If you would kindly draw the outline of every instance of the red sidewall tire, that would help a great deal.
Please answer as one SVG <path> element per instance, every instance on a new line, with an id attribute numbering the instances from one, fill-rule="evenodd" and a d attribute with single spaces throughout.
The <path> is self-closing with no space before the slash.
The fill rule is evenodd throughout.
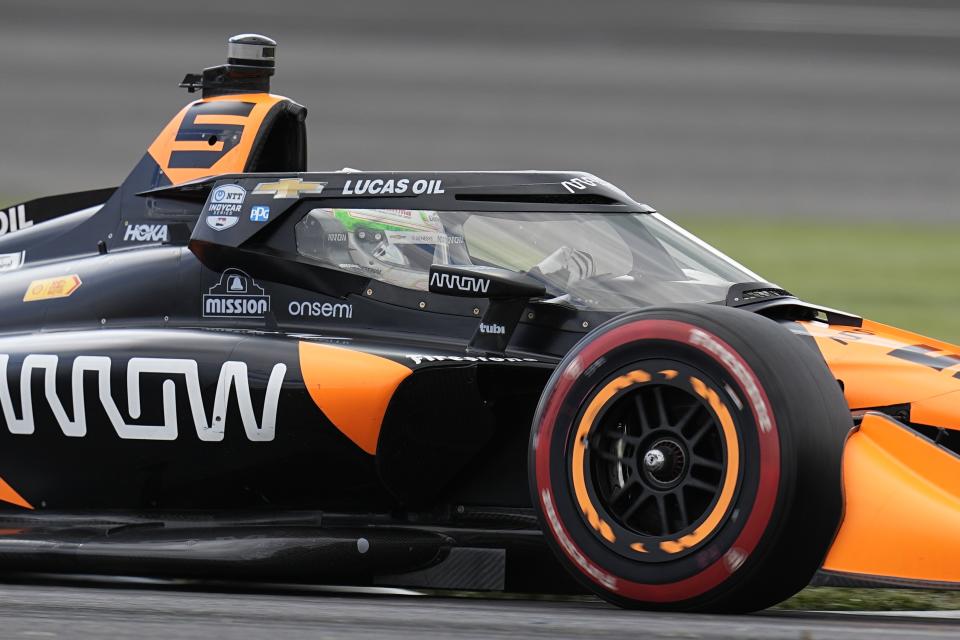
<path id="1" fill-rule="evenodd" d="M 737 349 L 715 331 L 710 323 L 683 308 L 645 311 L 612 321 L 581 341 L 561 363 L 548 384 L 534 420 L 530 454 L 531 490 L 548 540 L 574 575 L 602 596 L 621 605 L 671 609 L 706 609 L 740 577 L 735 575 L 747 562 L 757 563 L 765 554 L 763 540 L 779 529 L 777 507 L 787 493 L 782 485 L 782 444 L 792 440 L 780 431 L 776 410 L 760 374 Z M 577 507 L 570 479 L 570 449 L 579 413 L 612 369 L 634 358 L 649 358 L 668 351 L 704 370 L 721 390 L 726 384 L 741 401 L 736 423 L 744 464 L 736 498 L 727 511 L 716 535 L 685 558 L 657 564 L 626 559 L 607 548 L 587 523 L 582 509 Z M 709 320 L 719 316 L 721 330 L 742 313 L 747 327 L 758 326 L 777 338 L 797 342 L 789 347 L 808 348 L 770 321 L 739 310 L 705 310 Z M 826 461 L 839 469 L 839 444 L 835 460 Z M 786 477 L 792 483 L 793 469 L 788 470 Z M 824 490 L 839 492 L 839 484 Z"/>

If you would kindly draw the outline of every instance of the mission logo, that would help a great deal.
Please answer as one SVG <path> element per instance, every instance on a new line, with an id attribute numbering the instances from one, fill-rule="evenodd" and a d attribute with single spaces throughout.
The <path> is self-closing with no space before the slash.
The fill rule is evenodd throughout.
<path id="1" fill-rule="evenodd" d="M 229 268 L 221 274 L 220 280 L 203 295 L 202 316 L 209 318 L 264 318 L 270 311 L 271 296 L 265 294 L 265 290 L 254 281 L 252 277 L 239 269 Z"/>

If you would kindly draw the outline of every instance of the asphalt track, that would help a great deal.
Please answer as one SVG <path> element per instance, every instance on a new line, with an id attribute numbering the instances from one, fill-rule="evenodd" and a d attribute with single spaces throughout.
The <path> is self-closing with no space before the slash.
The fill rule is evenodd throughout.
<path id="1" fill-rule="evenodd" d="M 960 631 L 960 620 L 875 615 L 772 612 L 743 616 L 691 615 L 622 611 L 598 602 L 540 602 L 528 600 L 505 600 L 442 598 L 423 596 L 335 594 L 308 590 L 248 592 L 212 591 L 173 591 L 150 588 L 105 588 L 98 586 L 0 585 L 0 635 L 5 638 L 109 638 L 140 640 L 159 638 L 203 639 L 220 638 L 268 638 L 278 640 L 309 638 L 346 638 L 350 639 L 497 638 L 621 638 L 717 639 L 721 638 L 818 639 L 956 638 Z"/>
<path id="2" fill-rule="evenodd" d="M 318 170 L 349 166 L 368 169 L 582 169 L 604 176 L 668 213 L 776 215 L 960 219 L 960 5 L 945 0 L 697 0 L 639 1 L 389 0 L 236 2 L 232 0 L 167 0 L 157 3 L 91 0 L 0 0 L 0 200 L 118 184 L 162 126 L 189 98 L 175 86 L 185 73 L 223 62 L 227 35 L 258 30 L 279 39 L 279 72 L 273 88 L 310 106 L 310 166 Z"/>

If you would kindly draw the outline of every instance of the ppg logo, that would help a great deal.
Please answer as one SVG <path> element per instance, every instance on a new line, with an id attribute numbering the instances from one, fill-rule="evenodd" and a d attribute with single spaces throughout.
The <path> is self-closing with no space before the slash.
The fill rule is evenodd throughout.
<path id="1" fill-rule="evenodd" d="M 259 223 L 266 222 L 269 220 L 270 210 L 269 206 L 252 206 L 250 213 L 250 221 Z"/>

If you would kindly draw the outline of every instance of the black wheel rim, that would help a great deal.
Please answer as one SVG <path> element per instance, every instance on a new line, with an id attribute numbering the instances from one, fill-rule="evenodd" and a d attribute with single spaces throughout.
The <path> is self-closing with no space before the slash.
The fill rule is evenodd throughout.
<path id="1" fill-rule="evenodd" d="M 662 377 L 625 389 L 610 401 L 589 433 L 585 460 L 589 490 L 603 512 L 617 528 L 630 533 L 630 539 L 641 540 L 653 553 L 644 554 L 647 560 L 656 561 L 676 558 L 687 553 L 674 553 L 662 558 L 656 551 L 657 541 L 680 538 L 696 528 L 715 505 L 720 493 L 727 461 L 727 454 L 718 417 L 703 398 L 692 391 L 682 376 Z M 636 558 L 637 554 L 619 542 L 609 544 L 625 555 Z"/>

